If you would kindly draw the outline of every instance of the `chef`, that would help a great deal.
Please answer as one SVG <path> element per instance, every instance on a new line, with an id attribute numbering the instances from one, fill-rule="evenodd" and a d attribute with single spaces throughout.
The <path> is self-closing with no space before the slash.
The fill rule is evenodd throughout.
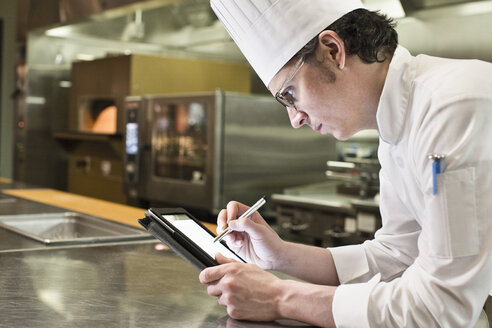
<path id="1" fill-rule="evenodd" d="M 327 327 L 473 327 L 479 318 L 492 286 L 492 64 L 474 60 L 454 60 L 420 55 L 415 57 L 398 44 L 393 22 L 381 14 L 364 9 L 360 0 L 211 0 L 211 6 L 247 59 L 275 98 L 283 104 L 294 128 L 305 125 L 323 134 L 331 134 L 344 141 L 362 129 L 376 129 L 381 137 L 378 154 L 381 165 L 380 178 L 380 207 L 383 225 L 373 239 L 362 244 L 325 249 L 282 241 L 257 212 L 248 219 L 235 220 L 248 206 L 231 201 L 218 217 L 218 233 L 228 226 L 235 232 L 226 237 L 227 243 L 251 264 L 239 264 L 218 254 L 217 260 L 221 265 L 203 270 L 199 278 L 232 318 L 260 321 L 288 318 Z M 302 280 L 282 280 L 265 270 L 283 271 Z M 456 38 L 456 47 L 460 47 L 460 40 Z"/>

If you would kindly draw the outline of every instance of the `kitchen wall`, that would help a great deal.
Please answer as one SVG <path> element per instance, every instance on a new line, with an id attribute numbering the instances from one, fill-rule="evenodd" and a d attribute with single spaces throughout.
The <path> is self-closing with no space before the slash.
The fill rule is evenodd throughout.
<path id="1" fill-rule="evenodd" d="M 109 53 L 120 53 L 130 51 L 175 56 L 183 56 L 244 62 L 244 59 L 219 22 L 211 20 L 207 1 L 148 1 L 152 5 L 139 14 L 137 6 L 99 13 L 85 20 L 79 18 L 73 23 L 49 31 L 48 27 L 31 31 L 28 41 L 28 59 L 30 75 L 30 89 L 27 100 L 31 121 L 27 123 L 31 142 L 27 142 L 25 147 L 30 150 L 30 158 L 25 161 L 36 165 L 24 168 L 24 176 L 29 182 L 45 186 L 63 189 L 63 167 L 58 165 L 55 158 L 63 157 L 62 152 L 55 150 L 61 146 L 52 140 L 48 147 L 53 150 L 53 154 L 45 153 L 39 143 L 50 138 L 53 130 L 63 129 L 65 103 L 69 85 L 71 61 L 102 57 Z M 492 29 L 492 1 L 484 0 L 435 8 L 418 10 L 411 13 L 411 17 L 397 18 L 400 44 L 406 47 L 415 55 L 422 53 L 453 58 L 476 58 L 492 62 L 492 44 L 489 33 Z M 17 2 L 10 0 L 0 0 L 0 18 L 4 16 L 4 26 L 10 26 L 10 33 L 5 33 L 3 54 L 2 95 L 1 125 L 0 152 L 0 175 L 12 176 L 13 156 L 13 116 L 10 95 L 13 90 L 14 52 L 5 51 L 14 48 L 14 23 L 15 11 L 11 6 Z M 267 92 L 261 82 L 254 78 L 253 90 L 257 93 Z M 393 2 L 397 0 L 366 0 L 366 5 Z M 34 166 L 49 170 L 50 174 L 39 174 L 42 170 L 33 170 Z M 158 3 L 167 4 L 166 8 L 157 7 Z M 32 131 L 42 133 L 43 139 Z M 197 3 L 192 8 L 186 3 Z M 208 17 L 205 21 L 196 17 Z"/>
<path id="2" fill-rule="evenodd" d="M 0 37 L 0 97 L 0 176 L 11 178 L 13 177 L 13 150 L 14 144 L 13 140 L 14 128 L 14 104 L 11 97 L 15 88 L 15 78 L 16 46 L 15 40 L 16 34 L 16 20 L 17 12 L 16 6 L 17 2 L 14 0 L 0 0 L 0 24 L 2 24 L 2 34 Z"/>
<path id="3" fill-rule="evenodd" d="M 492 1 L 479 1 L 433 9 L 424 10 L 413 13 L 413 16 L 399 19 L 397 28 L 400 44 L 406 47 L 415 55 L 423 53 L 437 56 L 455 58 L 474 58 L 492 62 L 492 45 L 490 31 L 492 31 Z"/>

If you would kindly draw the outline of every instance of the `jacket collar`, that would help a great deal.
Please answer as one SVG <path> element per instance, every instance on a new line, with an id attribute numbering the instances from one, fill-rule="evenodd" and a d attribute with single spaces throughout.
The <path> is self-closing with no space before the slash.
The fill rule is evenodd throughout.
<path id="1" fill-rule="evenodd" d="M 396 145 L 401 139 L 404 127 L 405 119 L 408 110 L 408 106 L 411 88 L 415 75 L 414 57 L 412 57 L 408 50 L 401 46 L 398 46 L 394 54 L 390 64 L 380 100 L 376 116 L 380 138 L 387 143 Z"/>

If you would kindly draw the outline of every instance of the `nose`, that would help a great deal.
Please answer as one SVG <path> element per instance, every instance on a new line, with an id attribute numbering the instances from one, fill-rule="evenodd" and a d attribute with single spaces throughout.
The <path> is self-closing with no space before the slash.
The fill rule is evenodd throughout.
<path id="1" fill-rule="evenodd" d="M 308 118 L 307 114 L 305 112 L 296 110 L 292 108 L 288 107 L 287 108 L 287 109 L 290 121 L 293 128 L 299 128 L 305 124 Z"/>

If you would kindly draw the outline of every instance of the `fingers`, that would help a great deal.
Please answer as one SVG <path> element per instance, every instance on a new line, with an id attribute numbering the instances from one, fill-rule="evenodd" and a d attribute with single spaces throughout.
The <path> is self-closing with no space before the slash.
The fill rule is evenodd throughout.
<path id="1" fill-rule="evenodd" d="M 236 201 L 231 201 L 227 204 L 226 209 L 221 210 L 218 215 L 217 222 L 217 233 L 222 232 L 228 225 L 230 221 L 234 220 L 248 209 L 247 206 Z"/>
<path id="2" fill-rule="evenodd" d="M 219 271 L 218 273 L 217 271 L 217 267 L 209 267 L 211 268 L 206 268 L 200 272 L 199 277 L 199 279 L 200 283 L 204 284 L 208 284 L 216 281 L 220 279 L 223 275 L 220 275 Z"/>
<path id="3" fill-rule="evenodd" d="M 229 222 L 236 219 L 251 208 L 251 207 L 235 201 L 230 201 L 227 206 L 228 218 L 228 222 Z M 247 217 L 247 218 L 259 224 L 261 224 L 268 225 L 261 215 L 260 215 L 258 211 L 256 211 Z"/>
<path id="4" fill-rule="evenodd" d="M 227 223 L 228 223 L 233 220 L 237 219 L 237 217 L 247 210 L 245 208 L 241 212 L 241 208 L 247 207 L 245 205 L 240 203 L 236 201 L 231 201 L 226 205 L 227 211 Z"/>
<path id="5" fill-rule="evenodd" d="M 243 218 L 229 222 L 230 227 L 233 231 L 240 232 L 246 232 L 251 238 L 256 239 L 260 239 L 265 236 L 267 230 L 264 225 L 255 222 L 247 218 Z"/>
<path id="6" fill-rule="evenodd" d="M 228 226 L 230 221 L 234 220 L 248 209 L 247 206 L 236 201 L 231 201 L 227 204 L 226 209 L 222 209 L 219 213 L 217 219 L 217 227 L 216 231 L 218 235 L 225 230 Z"/>
<path id="7" fill-rule="evenodd" d="M 208 284 L 207 291 L 209 295 L 218 297 L 222 295 L 222 289 L 219 285 L 220 280 L 223 278 L 226 273 L 233 271 L 231 266 L 220 265 L 210 268 L 208 268 L 202 271 L 199 276 L 200 282 L 204 284 Z M 238 262 L 232 259 L 226 257 L 219 253 L 216 253 L 216 260 L 219 264 L 238 263 Z"/>
<path id="8" fill-rule="evenodd" d="M 220 264 L 233 263 L 238 262 L 235 260 L 224 256 L 220 253 L 217 253 L 215 257 L 216 261 Z"/>
<path id="9" fill-rule="evenodd" d="M 227 211 L 226 209 L 222 209 L 219 213 L 218 215 L 217 222 L 217 231 L 216 229 L 217 234 L 219 234 L 226 228 L 228 224 L 227 215 Z"/>
<path id="10" fill-rule="evenodd" d="M 249 209 L 249 207 L 236 201 L 230 201 L 227 205 L 226 209 L 220 210 L 217 221 L 217 235 L 222 232 L 228 227 L 235 231 L 241 232 L 245 232 L 249 234 L 254 234 L 254 238 L 261 238 L 260 233 L 265 234 L 268 229 L 271 229 L 258 212 L 256 212 L 247 218 L 237 220 L 237 218 Z M 228 245 L 238 244 L 242 244 L 241 233 L 237 234 L 231 233 L 224 238 Z M 261 226 L 267 227 L 267 229 L 261 228 Z"/>
<path id="11" fill-rule="evenodd" d="M 201 271 L 199 277 L 200 282 L 203 284 L 209 284 L 209 283 L 217 281 L 223 278 L 225 274 L 234 269 L 233 268 L 234 263 L 225 263 L 225 264 L 207 268 Z"/>
<path id="12" fill-rule="evenodd" d="M 207 288 L 207 292 L 210 296 L 214 296 L 216 297 L 221 296 L 222 292 L 220 287 L 218 286 L 218 282 L 212 282 L 211 284 L 210 282 Z"/>

